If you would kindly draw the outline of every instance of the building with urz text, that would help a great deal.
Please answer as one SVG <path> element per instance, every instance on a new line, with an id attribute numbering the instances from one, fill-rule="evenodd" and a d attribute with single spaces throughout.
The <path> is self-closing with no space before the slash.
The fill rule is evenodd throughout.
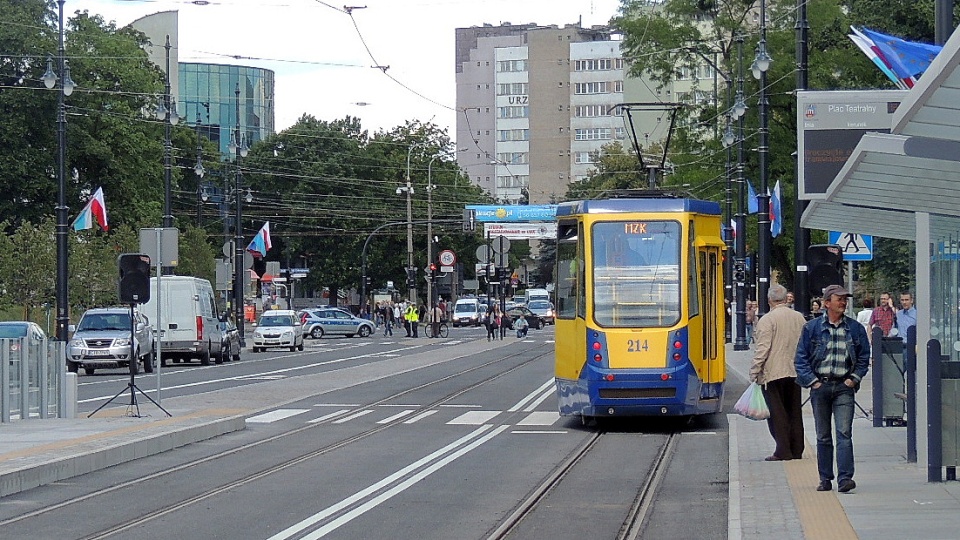
<path id="1" fill-rule="evenodd" d="M 634 115 L 634 125 L 641 150 L 665 140 L 669 130 L 669 107 L 657 110 L 657 103 L 712 101 L 714 93 L 697 90 L 699 80 L 713 87 L 716 75 L 707 65 L 692 72 L 681 69 L 676 80 L 665 86 L 625 75 L 629 69 L 621 54 L 619 36 L 607 25 L 584 28 L 577 24 L 541 26 L 534 24 L 513 25 L 507 22 L 499 26 L 487 25 L 456 29 L 457 138 L 458 163 L 473 182 L 502 202 L 540 204 L 558 200 L 565 195 L 569 183 L 583 180 L 594 167 L 601 146 L 617 141 L 629 151 L 633 145 L 629 126 L 619 105 L 625 102 L 655 104 Z"/>

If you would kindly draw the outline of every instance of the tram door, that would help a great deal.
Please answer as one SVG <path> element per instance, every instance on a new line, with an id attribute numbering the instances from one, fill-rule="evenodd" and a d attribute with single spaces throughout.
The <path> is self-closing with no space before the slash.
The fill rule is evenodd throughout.
<path id="1" fill-rule="evenodd" d="M 719 266 L 719 253 L 717 247 L 707 247 L 700 250 L 700 266 L 701 272 L 700 279 L 701 295 L 703 300 L 701 313 L 703 322 L 702 343 L 703 358 L 706 368 L 705 382 L 717 382 L 721 380 L 720 367 L 716 365 L 718 358 L 718 340 L 723 331 L 719 293 L 721 289 Z"/>

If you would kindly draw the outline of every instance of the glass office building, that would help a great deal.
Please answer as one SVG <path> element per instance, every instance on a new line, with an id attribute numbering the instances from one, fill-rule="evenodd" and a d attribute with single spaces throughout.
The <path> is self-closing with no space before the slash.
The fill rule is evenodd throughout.
<path id="1" fill-rule="evenodd" d="M 178 110 L 185 122 L 192 126 L 196 125 L 198 117 L 203 134 L 218 144 L 223 159 L 233 159 L 229 147 L 231 138 L 238 126 L 236 89 L 239 83 L 239 124 L 241 133 L 249 147 L 275 133 L 275 120 L 274 71 L 266 69 L 232 65 L 180 62 L 179 67 L 179 97 Z"/>

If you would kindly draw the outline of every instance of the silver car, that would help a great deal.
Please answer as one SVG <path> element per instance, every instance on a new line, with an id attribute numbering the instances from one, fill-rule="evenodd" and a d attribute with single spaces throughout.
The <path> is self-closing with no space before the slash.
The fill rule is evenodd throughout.
<path id="1" fill-rule="evenodd" d="M 295 312 L 291 310 L 268 310 L 262 314 L 253 333 L 253 339 L 252 352 L 264 351 L 268 348 L 288 348 L 292 352 L 296 350 L 304 351 L 304 338 L 303 327 Z"/>
<path id="2" fill-rule="evenodd" d="M 81 366 L 87 375 L 93 375 L 97 368 L 132 367 L 134 373 L 138 373 L 141 360 L 145 372 L 153 372 L 155 361 L 154 334 L 148 319 L 140 312 L 134 309 L 134 324 L 132 337 L 131 330 L 130 308 L 124 307 L 90 309 L 84 313 L 67 348 L 67 370 L 76 373 Z"/>
<path id="3" fill-rule="evenodd" d="M 328 308 L 319 308 L 304 310 L 300 312 L 305 333 L 317 340 L 325 335 L 332 335 L 337 334 L 352 337 L 356 335 L 363 337 L 369 337 L 375 330 L 375 325 L 370 321 L 353 315 L 339 308 L 332 307 Z"/>

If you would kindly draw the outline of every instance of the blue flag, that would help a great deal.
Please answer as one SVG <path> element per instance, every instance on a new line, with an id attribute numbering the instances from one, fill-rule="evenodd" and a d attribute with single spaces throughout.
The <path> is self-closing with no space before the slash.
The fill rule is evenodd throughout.
<path id="1" fill-rule="evenodd" d="M 918 42 L 907 41 L 897 37 L 870 30 L 864 27 L 861 30 L 864 35 L 868 36 L 889 61 L 894 72 L 902 78 L 920 77 L 943 47 L 935 45 Z"/>
<path id="2" fill-rule="evenodd" d="M 771 234 L 774 238 L 781 234 L 783 229 L 783 220 L 782 203 L 780 181 L 778 180 L 774 188 L 770 202 L 770 220 Z"/>
<path id="3" fill-rule="evenodd" d="M 759 202 L 755 191 L 752 185 L 749 180 L 745 180 L 747 185 L 748 191 L 748 214 L 754 214 L 759 212 Z"/>

